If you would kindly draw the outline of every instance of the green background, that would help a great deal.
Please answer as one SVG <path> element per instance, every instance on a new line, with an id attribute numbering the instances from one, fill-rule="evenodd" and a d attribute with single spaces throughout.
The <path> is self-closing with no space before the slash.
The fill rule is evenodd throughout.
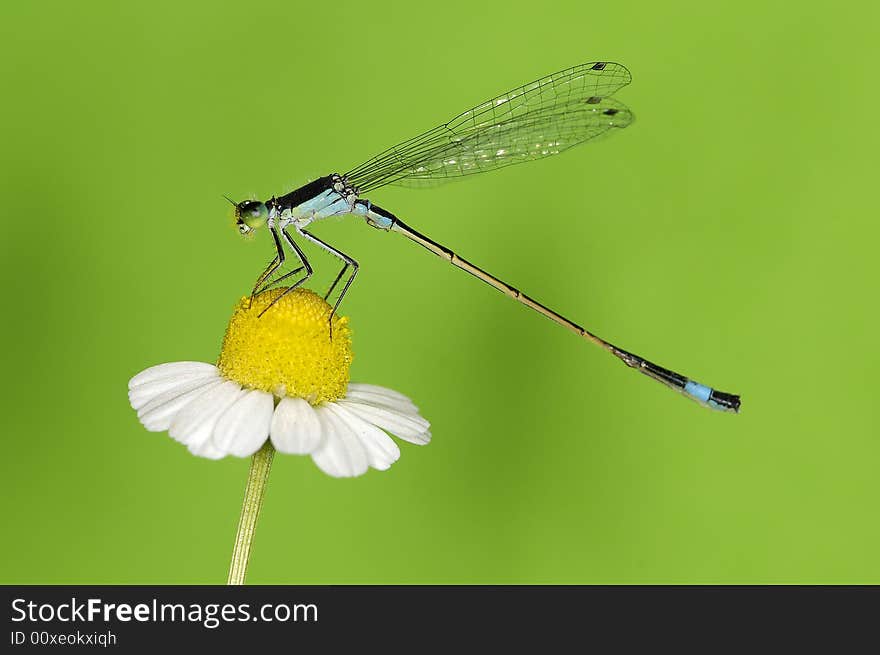
<path id="1" fill-rule="evenodd" d="M 359 259 L 363 271 L 344 306 L 355 330 L 354 380 L 391 386 L 410 395 L 433 425 L 434 442 L 423 448 L 403 444 L 401 460 L 389 471 L 343 481 L 324 476 L 308 458 L 277 456 L 248 577 L 252 583 L 623 583 L 880 582 L 877 301 L 877 4 L 729 2 L 530 3 L 454 1 L 441 3 L 249 2 L 233 9 L 213 3 L 5 3 L 0 14 L 2 269 L 3 528 L 0 581 L 7 583 L 222 583 L 225 579 L 248 462 L 198 460 L 164 434 L 146 433 L 126 401 L 126 380 L 149 364 L 186 359 L 214 361 L 230 310 L 272 253 L 266 234 L 244 243 L 232 228 L 223 195 L 276 195 L 332 171 L 343 171 L 387 147 L 510 87 L 577 63 L 605 59 L 626 63 L 635 80 L 618 95 L 638 116 L 632 128 L 563 156 L 423 191 L 387 187 L 370 195 L 415 227 L 621 346 L 745 398 L 741 416 L 713 413 L 684 400 L 398 236 L 370 229 L 353 217 L 318 225 L 314 232 Z M 316 252 L 319 289 L 335 271 L 333 261 Z"/>

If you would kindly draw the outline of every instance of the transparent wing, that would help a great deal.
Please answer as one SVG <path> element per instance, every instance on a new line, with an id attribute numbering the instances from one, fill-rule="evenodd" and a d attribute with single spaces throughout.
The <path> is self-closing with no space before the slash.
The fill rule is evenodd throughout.
<path id="1" fill-rule="evenodd" d="M 550 75 L 491 99 L 463 113 L 446 123 L 390 148 L 345 174 L 346 178 L 363 193 L 390 183 L 408 184 L 439 180 L 493 170 L 509 165 L 553 155 L 605 133 L 614 128 L 627 127 L 633 120 L 633 114 L 621 103 L 609 97 L 631 80 L 628 69 L 619 64 L 608 62 L 590 62 Z"/>
<path id="2" fill-rule="evenodd" d="M 503 124 L 498 124 L 440 148 L 428 158 L 402 171 L 402 177 L 388 178 L 379 185 L 390 182 L 412 186 L 439 180 L 497 169 L 501 167 L 554 155 L 606 133 L 615 127 L 625 127 L 632 122 L 632 113 L 621 103 L 611 98 L 602 98 L 589 106 L 560 109 L 556 112 L 544 111 L 534 116 Z"/>

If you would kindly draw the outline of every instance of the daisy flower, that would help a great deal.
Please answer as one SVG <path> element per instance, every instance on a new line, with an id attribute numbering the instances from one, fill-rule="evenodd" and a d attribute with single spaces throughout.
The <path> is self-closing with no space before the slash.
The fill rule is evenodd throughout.
<path id="1" fill-rule="evenodd" d="M 301 288 L 288 293 L 283 288 L 270 290 L 251 299 L 245 296 L 235 307 L 226 332 L 217 364 L 187 361 L 158 364 L 134 376 L 129 383 L 129 400 L 147 431 L 166 432 L 197 456 L 216 459 L 229 455 L 249 458 L 268 443 L 283 454 L 309 455 L 321 470 L 334 477 L 360 476 L 370 468 L 386 470 L 400 457 L 400 450 L 388 434 L 419 446 L 430 442 L 429 424 L 409 398 L 387 387 L 349 382 L 349 370 L 352 359 L 351 334 L 347 317 L 333 316 L 332 339 L 329 327 L 330 306 L 317 294 Z M 274 302 L 270 310 L 259 315 Z"/>

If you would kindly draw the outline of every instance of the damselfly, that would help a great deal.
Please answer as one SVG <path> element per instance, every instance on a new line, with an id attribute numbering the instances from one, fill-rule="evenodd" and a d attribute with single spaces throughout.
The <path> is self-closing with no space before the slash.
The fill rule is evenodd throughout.
<path id="1" fill-rule="evenodd" d="M 292 279 L 285 294 L 307 281 L 314 271 L 304 253 L 291 236 L 287 228 L 341 260 L 343 266 L 324 298 L 328 298 L 345 276 L 344 284 L 333 308 L 334 314 L 360 269 L 356 260 L 313 235 L 305 228 L 314 221 L 349 214 L 361 217 L 373 228 L 397 232 L 519 302 L 615 355 L 627 365 L 711 409 L 739 412 L 740 396 L 715 390 L 618 347 L 583 328 L 405 224 L 401 219 L 362 196 L 389 184 L 409 184 L 465 176 L 554 155 L 632 123 L 633 113 L 612 95 L 632 80 L 629 71 L 620 64 L 609 62 L 590 62 L 543 77 L 475 106 L 443 124 L 392 147 L 343 174 L 332 173 L 288 193 L 265 201 L 247 200 L 234 204 L 237 226 L 244 235 L 265 224 L 273 237 L 276 255 L 254 284 L 253 295 Z M 298 268 L 273 279 L 286 258 L 284 242 L 299 261 Z"/>

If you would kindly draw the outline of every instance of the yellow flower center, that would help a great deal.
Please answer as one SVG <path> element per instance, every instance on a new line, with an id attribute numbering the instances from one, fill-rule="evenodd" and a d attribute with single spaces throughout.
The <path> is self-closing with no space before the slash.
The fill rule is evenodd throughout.
<path id="1" fill-rule="evenodd" d="M 223 376 L 248 388 L 264 390 L 280 397 L 287 396 L 304 398 L 313 405 L 336 400 L 345 395 L 349 378 L 349 369 L 352 361 L 351 334 L 347 317 L 333 316 L 332 340 L 329 318 L 332 308 L 314 292 L 300 288 L 284 295 L 261 316 L 261 312 L 287 290 L 281 287 L 261 293 L 252 300 L 244 296 L 236 306 L 227 328 L 217 366 Z"/>

